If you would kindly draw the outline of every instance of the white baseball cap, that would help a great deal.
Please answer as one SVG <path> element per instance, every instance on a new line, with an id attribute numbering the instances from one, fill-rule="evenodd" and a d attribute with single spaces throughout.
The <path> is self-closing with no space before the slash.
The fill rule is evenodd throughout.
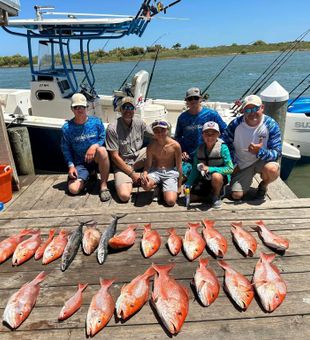
<path id="1" fill-rule="evenodd" d="M 216 130 L 214 131 L 220 132 L 219 126 L 216 122 L 212 121 L 210 121 L 206 122 L 203 126 L 202 132 L 203 130 L 203 132 L 207 130 Z"/>

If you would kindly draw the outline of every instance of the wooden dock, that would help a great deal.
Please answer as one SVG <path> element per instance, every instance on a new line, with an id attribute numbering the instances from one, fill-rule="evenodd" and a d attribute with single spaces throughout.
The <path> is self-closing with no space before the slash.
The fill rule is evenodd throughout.
<path id="1" fill-rule="evenodd" d="M 43 283 L 37 303 L 27 320 L 15 332 L 11 331 L 4 325 L 0 325 L 0 339 L 85 339 L 85 320 L 91 298 L 99 288 L 99 277 L 115 279 L 111 292 L 116 300 L 122 286 L 147 269 L 152 262 L 159 264 L 175 263 L 175 267 L 170 274 L 190 289 L 191 295 L 189 313 L 178 338 L 187 339 L 194 337 L 198 339 L 250 339 L 310 339 L 310 199 L 298 199 L 281 183 L 275 183 L 266 202 L 249 201 L 239 204 L 226 200 L 221 210 L 210 209 L 207 205 L 196 204 L 188 211 L 181 203 L 172 209 L 151 201 L 149 193 L 135 192 L 132 201 L 127 204 L 120 204 L 113 200 L 107 203 L 101 203 L 95 187 L 83 195 L 76 197 L 69 197 L 65 192 L 65 175 L 52 176 L 37 176 L 20 180 L 24 186 L 5 207 L 5 211 L 0 213 L 0 241 L 24 228 L 40 228 L 45 239 L 51 227 L 63 228 L 70 232 L 78 225 L 79 221 L 96 220 L 101 231 L 109 224 L 111 214 L 124 212 L 128 215 L 119 221 L 118 231 L 124 230 L 128 224 L 139 224 L 138 235 L 135 245 L 126 251 L 110 253 L 104 265 L 97 264 L 95 253 L 87 257 L 80 251 L 67 271 L 61 273 L 59 260 L 44 267 L 40 261 L 32 259 L 18 267 L 12 267 L 10 259 L 0 266 L 0 311 L 1 315 L 10 296 L 26 282 L 32 280 L 40 271 L 45 270 L 48 275 Z M 180 235 L 184 235 L 188 221 L 199 221 L 204 218 L 215 219 L 217 228 L 227 237 L 229 248 L 225 260 L 251 280 L 254 268 L 261 252 L 273 252 L 263 245 L 256 232 L 252 231 L 258 242 L 258 249 L 253 258 L 246 258 L 241 255 L 232 242 L 230 231 L 230 223 L 234 221 L 242 221 L 247 230 L 258 220 L 263 219 L 269 228 L 290 241 L 290 247 L 283 256 L 277 255 L 275 262 L 288 286 L 288 293 L 282 305 L 272 313 L 264 313 L 257 300 L 253 300 L 247 311 L 241 312 L 235 308 L 222 289 L 218 298 L 209 308 L 202 307 L 196 299 L 190 284 L 199 261 L 189 262 L 181 252 L 175 257 L 171 256 L 165 246 L 167 237 L 166 228 L 175 227 Z M 130 339 L 162 339 L 169 338 L 148 302 L 136 315 L 123 324 L 113 319 L 95 338 Z M 162 245 L 159 251 L 149 259 L 143 258 L 139 246 L 144 223 L 150 223 L 162 235 Z M 87 282 L 90 286 L 84 291 L 82 308 L 65 322 L 58 322 L 57 317 L 64 303 L 77 289 L 77 284 Z M 209 256 L 211 266 L 223 284 L 223 271 L 208 253 L 204 251 L 203 257 Z"/>

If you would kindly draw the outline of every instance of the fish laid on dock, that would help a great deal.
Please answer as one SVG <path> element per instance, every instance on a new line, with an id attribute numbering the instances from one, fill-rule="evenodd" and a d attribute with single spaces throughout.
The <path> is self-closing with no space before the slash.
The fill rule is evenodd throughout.
<path id="1" fill-rule="evenodd" d="M 65 320 L 71 316 L 81 307 L 82 301 L 82 293 L 86 288 L 89 284 L 78 284 L 78 289 L 76 293 L 70 298 L 66 301 L 58 317 L 58 320 L 61 321 Z"/>
<path id="2" fill-rule="evenodd" d="M 259 297 L 263 307 L 267 312 L 272 312 L 282 303 L 285 298 L 287 291 L 287 287 L 285 282 L 280 275 L 280 271 L 275 265 L 271 263 L 274 259 L 276 255 L 274 254 L 269 254 L 261 253 L 260 258 L 256 265 L 253 278 L 254 287 Z"/>
<path id="3" fill-rule="evenodd" d="M 189 308 L 189 294 L 186 288 L 181 285 L 173 278 L 169 274 L 170 270 L 175 266 L 173 264 L 167 265 L 157 265 L 153 264 L 153 268 L 156 270 L 157 274 L 154 281 L 154 289 L 152 295 L 152 301 L 157 311 L 158 315 L 171 335 L 177 334 L 180 330 L 187 316 Z"/>
<path id="4" fill-rule="evenodd" d="M 258 231 L 265 245 L 269 247 L 278 251 L 284 251 L 288 249 L 289 247 L 289 242 L 288 240 L 277 235 L 272 232 L 267 228 L 262 220 L 255 222 L 257 227 L 253 227 L 251 228 L 257 231 Z"/>
<path id="5" fill-rule="evenodd" d="M 196 289 L 198 295 L 201 302 L 204 306 L 209 306 L 215 301 L 219 294 L 220 288 L 220 284 L 216 275 L 214 271 L 209 267 L 207 267 L 209 260 L 208 258 L 199 258 L 199 266 L 196 271 L 194 277 L 194 282 Z"/>
<path id="6" fill-rule="evenodd" d="M 250 256 L 252 257 L 254 255 L 257 248 L 257 242 L 253 235 L 248 232 L 242 228 L 242 222 L 235 222 L 231 223 L 231 227 L 232 225 L 231 231 L 234 240 L 245 256 Z"/>
<path id="7" fill-rule="evenodd" d="M 112 295 L 108 292 L 108 288 L 113 284 L 114 280 L 104 280 L 100 278 L 100 283 L 101 287 L 97 293 L 92 298 L 90 306 L 88 310 L 86 321 L 86 335 L 92 337 L 96 334 L 103 328 L 105 327 L 113 315 L 115 309 L 115 305 Z"/>
<path id="8" fill-rule="evenodd" d="M 136 235 L 136 231 L 135 231 L 138 227 L 138 225 L 129 225 L 126 230 L 123 231 L 119 234 L 112 237 L 108 242 L 110 247 L 114 249 L 118 249 L 127 248 L 131 246 L 135 243 Z"/>
<path id="9" fill-rule="evenodd" d="M 31 237 L 26 240 L 25 240 L 18 244 L 15 250 L 13 255 L 12 262 L 13 266 L 19 265 L 25 262 L 31 258 L 35 253 L 39 246 L 40 246 L 41 242 L 40 230 L 33 232 Z"/>
<path id="10" fill-rule="evenodd" d="M 152 266 L 146 270 L 144 274 L 140 275 L 135 278 L 129 283 L 123 286 L 121 290 L 121 293 L 116 302 L 116 313 L 118 318 L 125 320 L 142 308 L 147 301 L 149 297 L 150 281 L 151 277 L 154 276 L 155 272 L 154 268 Z"/>
<path id="11" fill-rule="evenodd" d="M 61 270 L 64 271 L 69 267 L 76 255 L 80 246 L 83 236 L 83 232 L 82 230 L 85 223 L 80 223 L 80 224 L 73 232 L 70 236 L 67 243 L 62 255 L 61 264 Z"/>
<path id="12" fill-rule="evenodd" d="M 13 329 L 18 328 L 24 320 L 28 317 L 32 310 L 35 304 L 40 291 L 40 283 L 45 279 L 46 275 L 43 270 L 34 280 L 25 284 L 15 293 L 11 296 L 5 308 L 3 316 L 3 321 L 9 326 Z"/>
<path id="13" fill-rule="evenodd" d="M 159 250 L 161 243 L 161 239 L 160 235 L 157 230 L 152 230 L 151 227 L 151 223 L 144 225 L 144 230 L 141 242 L 141 249 L 143 254 L 145 258 L 151 257 L 153 255 Z"/>
<path id="14" fill-rule="evenodd" d="M 115 214 L 117 215 L 112 215 L 112 220 L 110 224 L 104 231 L 102 234 L 97 251 L 97 259 L 99 263 L 99 264 L 103 264 L 105 261 L 108 254 L 108 243 L 111 238 L 115 235 L 117 227 L 118 220 L 124 217 L 128 214 Z"/>
<path id="15" fill-rule="evenodd" d="M 0 263 L 4 262 L 5 261 L 10 257 L 12 256 L 15 250 L 19 243 L 23 241 L 24 236 L 28 235 L 33 232 L 33 230 L 27 229 L 23 229 L 17 234 L 11 236 L 5 239 L 0 242 Z"/>
<path id="16" fill-rule="evenodd" d="M 180 251 L 182 247 L 183 241 L 182 243 L 182 238 L 178 235 L 177 234 L 175 229 L 174 228 L 171 228 L 167 229 L 168 234 L 170 235 L 167 241 L 167 245 L 169 250 L 172 255 L 176 256 Z"/>
<path id="17" fill-rule="evenodd" d="M 101 235 L 99 231 L 96 227 L 97 222 L 95 222 L 91 225 L 87 225 L 85 230 L 83 234 L 82 247 L 85 254 L 88 255 L 92 254 L 98 246 L 100 239 Z"/>
<path id="18" fill-rule="evenodd" d="M 64 250 L 68 241 L 68 238 L 67 233 L 64 229 L 59 232 L 59 235 L 54 238 L 53 239 L 48 245 L 45 250 L 43 255 L 42 264 L 48 264 L 62 256 Z"/>
<path id="19" fill-rule="evenodd" d="M 35 253 L 35 260 L 38 260 L 43 257 L 44 252 L 49 243 L 51 243 L 52 240 L 55 234 L 55 229 L 51 229 L 49 232 L 49 236 L 47 240 L 44 242 L 42 242 L 38 248 Z"/>
<path id="20" fill-rule="evenodd" d="M 202 221 L 202 222 L 204 226 L 203 233 L 204 238 L 207 244 L 207 246 L 212 252 L 215 256 L 220 257 L 224 257 L 227 251 L 227 247 L 228 247 L 226 238 L 218 231 L 214 228 L 214 226 L 215 222 L 211 220 L 206 219 Z"/>
<path id="21" fill-rule="evenodd" d="M 221 260 L 217 262 L 225 271 L 225 282 L 224 287 L 227 292 L 233 300 L 242 310 L 246 310 L 250 304 L 254 296 L 254 290 L 252 285 L 248 279 L 244 276 L 238 272 L 233 269 L 227 262 Z"/>
<path id="22" fill-rule="evenodd" d="M 202 225 L 199 223 L 188 223 L 188 228 L 185 234 L 183 241 L 183 248 L 187 258 L 191 261 L 195 260 L 195 259 L 201 255 L 206 245 L 206 243 L 200 234 L 197 230 Z"/>

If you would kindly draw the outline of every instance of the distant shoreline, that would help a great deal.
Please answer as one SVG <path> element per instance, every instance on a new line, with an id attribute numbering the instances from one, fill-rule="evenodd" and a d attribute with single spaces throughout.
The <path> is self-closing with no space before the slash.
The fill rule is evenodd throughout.
<path id="1" fill-rule="evenodd" d="M 122 47 L 116 48 L 108 52 L 101 50 L 95 51 L 90 53 L 92 63 L 96 64 L 133 61 L 137 61 L 141 59 L 146 60 L 154 60 L 158 49 L 160 50 L 159 57 L 160 60 L 171 59 L 182 59 L 199 58 L 217 56 L 223 56 L 241 54 L 241 55 L 252 54 L 273 53 L 280 52 L 289 53 L 295 51 L 310 51 L 310 42 L 285 42 L 268 44 L 260 40 L 259 40 L 250 45 L 241 45 L 233 44 L 229 46 L 220 46 L 207 48 L 203 48 L 196 45 L 192 45 L 182 48 L 180 44 L 176 44 L 170 48 L 168 48 L 158 45 L 144 48 L 142 47 L 136 47 L 124 48 Z M 0 68 L 10 68 L 27 67 L 29 63 L 28 57 L 17 54 L 18 55 L 10 56 L 0 57 Z M 79 64 L 81 59 L 80 53 L 78 52 L 72 54 L 72 62 L 75 64 Z M 38 57 L 33 58 L 35 64 L 37 63 Z"/>

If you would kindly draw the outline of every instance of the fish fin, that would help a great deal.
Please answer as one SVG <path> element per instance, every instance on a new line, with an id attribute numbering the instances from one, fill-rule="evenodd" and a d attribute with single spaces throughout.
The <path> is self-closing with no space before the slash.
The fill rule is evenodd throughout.
<path id="1" fill-rule="evenodd" d="M 176 228 L 170 228 L 166 230 L 168 234 L 172 235 L 175 234 L 176 234 L 175 229 Z"/>
<path id="2" fill-rule="evenodd" d="M 206 219 L 204 219 L 203 218 L 202 223 L 206 228 L 213 228 L 215 224 L 215 221 Z"/>
<path id="3" fill-rule="evenodd" d="M 53 238 L 55 234 L 56 230 L 57 229 L 53 228 L 51 229 L 50 229 L 49 233 L 49 237 L 47 238 Z"/>
<path id="4" fill-rule="evenodd" d="M 227 262 L 223 260 L 218 260 L 220 261 L 217 261 L 220 266 L 221 267 L 226 270 L 226 269 L 230 268 L 230 267 Z"/>
<path id="5" fill-rule="evenodd" d="M 128 228 L 128 229 L 132 230 L 136 230 L 139 226 L 136 224 L 131 224 L 133 225 L 129 225 Z"/>
<path id="6" fill-rule="evenodd" d="M 201 226 L 200 222 L 188 222 L 188 228 L 192 228 L 196 229 L 200 227 Z"/>
<path id="7" fill-rule="evenodd" d="M 79 283 L 78 286 L 78 290 L 81 290 L 82 293 L 86 288 L 88 286 L 87 282 L 86 284 L 83 284 Z"/>
<path id="8" fill-rule="evenodd" d="M 149 224 L 145 224 L 144 227 L 144 231 L 148 231 L 151 230 L 151 223 L 147 223 Z"/>
<path id="9" fill-rule="evenodd" d="M 44 271 L 43 271 L 39 273 L 32 282 L 33 282 L 34 285 L 36 285 L 43 281 L 47 275 L 48 274 Z"/>

